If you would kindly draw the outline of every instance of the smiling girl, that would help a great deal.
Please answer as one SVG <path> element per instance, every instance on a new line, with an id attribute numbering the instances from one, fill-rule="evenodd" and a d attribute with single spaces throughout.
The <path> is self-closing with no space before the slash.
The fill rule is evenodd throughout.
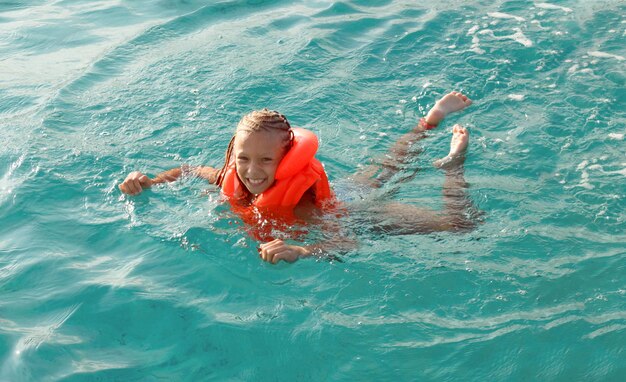
<path id="1" fill-rule="evenodd" d="M 292 128 L 285 116 L 275 111 L 264 109 L 246 114 L 239 123 L 226 151 L 224 164 L 221 169 L 205 166 L 176 168 L 162 173 L 152 179 L 138 171 L 130 173 L 118 188 L 127 195 L 136 195 L 155 184 L 174 181 L 182 175 L 193 175 L 203 178 L 220 187 L 235 212 L 249 225 L 265 214 L 278 214 L 304 220 L 336 203 L 323 166 L 315 157 L 318 145 L 317 137 L 310 131 L 299 128 Z M 464 191 L 466 185 L 463 179 L 463 164 L 468 143 L 468 131 L 459 125 L 454 125 L 450 153 L 434 164 L 447 172 L 444 184 L 444 209 L 441 213 L 396 203 L 378 204 L 367 208 L 372 227 L 393 233 L 456 231 L 472 228 L 476 223 L 463 212 L 472 206 Z M 352 180 L 374 187 L 379 187 L 398 171 L 401 165 L 411 158 L 410 145 L 426 137 L 425 132 L 437 126 L 447 114 L 464 109 L 471 104 L 471 100 L 461 93 L 451 92 L 438 101 L 435 105 L 413 130 L 403 136 L 392 148 L 386 160 L 378 166 L 370 166 L 368 170 L 356 175 Z M 309 247 L 290 245 L 279 238 L 260 245 L 260 255 L 265 261 L 276 263 L 281 260 L 289 262 L 318 253 L 332 242 Z"/>

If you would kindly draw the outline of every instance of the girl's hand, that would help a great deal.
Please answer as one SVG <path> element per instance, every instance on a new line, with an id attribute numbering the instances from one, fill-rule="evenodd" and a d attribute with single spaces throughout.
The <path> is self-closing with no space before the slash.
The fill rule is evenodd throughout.
<path id="1" fill-rule="evenodd" d="M 142 192 L 146 188 L 150 188 L 153 183 L 151 179 L 147 176 L 138 171 L 134 171 L 129 174 L 123 182 L 119 185 L 119 189 L 124 193 L 130 195 L 136 195 Z"/>
<path id="2" fill-rule="evenodd" d="M 277 239 L 270 242 L 261 244 L 260 247 L 260 257 L 265 261 L 274 264 L 281 260 L 291 263 L 296 261 L 300 257 L 308 256 L 310 253 L 306 248 L 298 246 L 285 244 L 283 240 Z"/>

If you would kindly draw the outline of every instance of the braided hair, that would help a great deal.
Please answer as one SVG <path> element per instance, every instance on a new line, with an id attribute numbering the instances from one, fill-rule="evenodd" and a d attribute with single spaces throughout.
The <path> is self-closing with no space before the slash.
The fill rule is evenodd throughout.
<path id="1" fill-rule="evenodd" d="M 218 174 L 216 184 L 221 187 L 232 157 L 236 135 L 240 132 L 253 132 L 264 131 L 276 133 L 284 135 L 283 141 L 285 150 L 291 147 L 293 140 L 293 132 L 287 118 L 282 114 L 276 111 L 272 111 L 265 108 L 261 110 L 254 111 L 242 117 L 237 126 L 235 134 L 231 139 L 226 151 L 224 164 Z"/>

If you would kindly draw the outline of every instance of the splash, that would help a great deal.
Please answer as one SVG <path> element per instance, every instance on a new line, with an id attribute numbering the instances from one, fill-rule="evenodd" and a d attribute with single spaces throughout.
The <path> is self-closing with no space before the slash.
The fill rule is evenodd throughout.
<path id="1" fill-rule="evenodd" d="M 501 36 L 496 36 L 492 30 L 488 29 L 483 30 L 478 33 L 484 35 L 488 35 L 497 40 L 505 40 L 509 39 L 519 43 L 527 47 L 531 47 L 534 43 L 528 38 L 527 38 L 519 28 L 514 28 L 515 33 L 511 35 Z"/>
<path id="2" fill-rule="evenodd" d="M 619 60 L 617 61 L 622 61 L 626 59 L 622 56 L 617 55 L 599 51 L 591 51 L 587 53 L 592 57 L 603 58 L 613 58 Z"/>
<path id="3" fill-rule="evenodd" d="M 538 8 L 554 10 L 561 10 L 567 13 L 569 13 L 573 11 L 573 10 L 569 8 L 548 3 L 535 3 L 535 6 Z"/>
<path id="4" fill-rule="evenodd" d="M 514 19 L 514 20 L 522 22 L 522 21 L 526 21 L 525 18 L 505 13 L 499 12 L 491 12 L 487 15 L 493 18 L 504 19 Z"/>

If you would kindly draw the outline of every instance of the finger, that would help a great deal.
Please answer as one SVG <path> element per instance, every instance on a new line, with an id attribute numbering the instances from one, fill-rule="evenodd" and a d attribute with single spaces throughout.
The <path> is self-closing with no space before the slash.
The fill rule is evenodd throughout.
<path id="1" fill-rule="evenodd" d="M 273 243 L 281 239 L 275 239 L 273 240 L 268 242 L 262 243 L 261 242 L 260 246 L 265 246 L 271 243 Z"/>
<path id="2" fill-rule="evenodd" d="M 278 249 L 286 247 L 285 246 L 285 244 L 282 240 L 278 240 L 270 243 L 264 248 L 269 251 L 274 251 L 274 254 Z"/>
<path id="3" fill-rule="evenodd" d="M 126 185 L 126 189 L 125 193 L 128 195 L 135 195 L 135 192 L 130 188 L 128 184 Z"/>
<path id="4" fill-rule="evenodd" d="M 132 179 L 130 180 L 125 181 L 126 187 L 128 194 L 133 195 L 135 192 L 134 185 Z"/>
<path id="5" fill-rule="evenodd" d="M 289 263 L 293 263 L 297 258 L 297 257 L 298 256 L 294 257 L 290 250 L 288 250 L 277 253 L 274 257 L 272 263 L 276 264 L 281 260 L 282 260 Z"/>
<path id="6" fill-rule="evenodd" d="M 261 249 L 262 248 L 263 248 L 267 246 L 272 243 L 274 243 L 280 239 L 276 239 L 269 242 L 263 243 L 260 244 Z"/>
<path id="7" fill-rule="evenodd" d="M 262 254 L 267 258 L 274 258 L 272 257 L 282 249 L 279 248 L 265 248 L 262 250 Z"/>
<path id="8" fill-rule="evenodd" d="M 128 174 L 125 180 L 126 181 L 132 180 L 136 179 L 136 176 L 137 172 L 135 171 L 136 172 L 132 172 Z"/>
<path id="9" fill-rule="evenodd" d="M 142 187 L 150 187 L 151 185 L 151 180 L 148 176 L 144 175 L 141 175 L 138 179 Z"/>
<path id="10" fill-rule="evenodd" d="M 133 193 L 128 181 L 124 181 L 121 186 L 126 194 L 132 195 L 132 193 Z"/>
<path id="11" fill-rule="evenodd" d="M 133 195 L 134 193 L 134 191 L 133 191 L 128 183 L 125 183 L 124 185 L 125 193 L 129 195 Z"/>
<path id="12" fill-rule="evenodd" d="M 132 184 L 132 189 L 134 193 L 135 194 L 136 194 L 140 193 L 142 189 L 140 184 L 138 180 L 135 179 L 131 181 L 130 184 Z"/>
<path id="13" fill-rule="evenodd" d="M 263 243 L 261 247 L 265 250 L 269 250 L 274 249 L 278 247 L 284 246 L 284 242 L 282 240 L 278 239 L 277 239 L 270 242 L 264 244 Z"/>
<path id="14" fill-rule="evenodd" d="M 277 254 L 273 257 L 272 264 L 276 264 L 281 260 L 286 261 L 287 253 L 283 252 Z"/>
<path id="15" fill-rule="evenodd" d="M 275 258 L 279 254 L 283 254 L 283 256 L 287 256 L 288 258 L 289 252 L 289 248 L 284 245 L 281 240 L 280 245 L 274 246 L 273 247 L 264 249 L 263 251 L 265 254 L 266 261 L 270 262 L 275 264 L 279 260 Z"/>
<path id="16" fill-rule="evenodd" d="M 270 251 L 263 250 L 262 253 L 262 259 L 267 262 L 272 262 L 274 255 L 275 254 L 268 252 Z"/>
<path id="17" fill-rule="evenodd" d="M 265 261 L 267 261 L 268 254 L 266 249 L 262 248 L 260 251 L 260 257 Z"/>
<path id="18" fill-rule="evenodd" d="M 144 188 L 140 181 L 139 180 L 138 178 L 136 181 L 135 179 L 135 184 L 137 188 L 137 193 L 141 193 L 142 192 Z"/>

